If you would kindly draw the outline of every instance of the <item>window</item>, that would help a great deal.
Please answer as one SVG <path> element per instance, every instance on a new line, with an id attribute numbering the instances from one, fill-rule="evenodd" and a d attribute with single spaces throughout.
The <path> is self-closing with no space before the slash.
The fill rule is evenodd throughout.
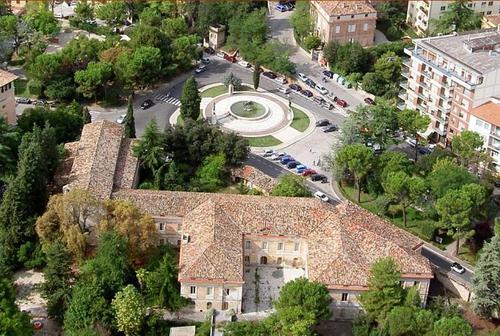
<path id="1" fill-rule="evenodd" d="M 278 243 L 278 245 L 277 249 L 279 250 L 283 250 L 283 243 L 279 242 L 281 243 Z"/>
<path id="2" fill-rule="evenodd" d="M 190 294 L 196 294 L 196 286 L 190 286 Z"/>
<path id="3" fill-rule="evenodd" d="M 351 15 L 351 18 L 354 18 L 354 15 Z"/>
<path id="4" fill-rule="evenodd" d="M 206 295 L 208 296 L 212 296 L 213 294 L 213 287 L 207 287 L 206 291 Z"/>
<path id="5" fill-rule="evenodd" d="M 355 32 L 356 30 L 356 24 L 352 24 L 348 25 L 348 32 Z"/>
<path id="6" fill-rule="evenodd" d="M 164 231 L 164 228 L 165 224 L 163 223 L 159 223 L 159 229 L 160 231 Z"/>
<path id="7" fill-rule="evenodd" d="M 341 300 L 343 302 L 347 302 L 348 300 L 348 295 L 349 297 L 348 293 L 342 293 Z"/>
<path id="8" fill-rule="evenodd" d="M 300 247 L 300 243 L 299 242 L 295 242 L 294 247 L 294 251 L 299 251 Z"/>
<path id="9" fill-rule="evenodd" d="M 489 1 L 488 4 L 488 6 L 492 6 L 493 5 L 493 1 Z"/>
<path id="10" fill-rule="evenodd" d="M 441 11 L 445 11 L 446 10 L 446 6 L 441 6 L 440 9 Z"/>
<path id="11" fill-rule="evenodd" d="M 368 14 L 365 14 L 365 17 L 368 17 Z"/>
<path id="12" fill-rule="evenodd" d="M 363 30 L 366 31 L 368 30 L 368 25 L 369 27 L 368 23 L 364 23 L 363 26 Z"/>
<path id="13" fill-rule="evenodd" d="M 165 239 L 160 239 L 160 245 L 164 245 L 165 243 Z"/>
<path id="14" fill-rule="evenodd" d="M 262 249 L 267 250 L 268 246 L 268 243 L 266 242 L 262 242 Z"/>
<path id="15" fill-rule="evenodd" d="M 282 259 L 283 258 L 279 257 L 277 259 L 277 264 L 281 264 L 282 263 Z"/>
<path id="16" fill-rule="evenodd" d="M 250 257 L 249 256 L 245 256 L 244 259 L 245 263 L 248 264 L 250 263 Z"/>
<path id="17" fill-rule="evenodd" d="M 340 20 L 341 17 L 339 16 L 337 16 L 337 20 Z"/>
<path id="18" fill-rule="evenodd" d="M 340 27 L 338 24 L 335 28 L 335 33 L 338 34 L 340 33 Z"/>
<path id="19" fill-rule="evenodd" d="M 420 282 L 418 281 L 414 281 L 413 286 L 417 286 L 415 287 L 420 288 Z"/>
<path id="20" fill-rule="evenodd" d="M 482 8 L 484 6 L 486 6 L 486 2 L 482 2 L 481 4 Z"/>
<path id="21" fill-rule="evenodd" d="M 487 11 L 486 13 L 487 15 L 491 15 L 492 13 L 492 11 Z"/>
<path id="22" fill-rule="evenodd" d="M 225 289 L 225 295 L 228 296 L 230 295 L 230 289 Z"/>
<path id="23" fill-rule="evenodd" d="M 245 241 L 245 249 L 250 249 L 251 247 L 251 242 L 249 241 Z"/>

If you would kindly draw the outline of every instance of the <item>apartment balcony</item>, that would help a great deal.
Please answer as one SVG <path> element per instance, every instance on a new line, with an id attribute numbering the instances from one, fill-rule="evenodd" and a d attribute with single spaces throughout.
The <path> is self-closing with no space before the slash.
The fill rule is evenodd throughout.
<path id="1" fill-rule="evenodd" d="M 401 72 L 401 75 L 405 78 L 409 79 L 410 77 L 410 72 L 408 68 L 404 68 Z"/>
<path id="2" fill-rule="evenodd" d="M 426 7 L 421 6 L 420 5 L 419 10 L 425 14 L 425 16 L 428 16 L 428 9 L 424 8 Z"/>
<path id="3" fill-rule="evenodd" d="M 498 138 L 499 140 L 500 138 L 500 128 L 499 128 L 495 131 L 493 128 L 490 134 L 494 137 Z M 494 128 L 494 126 L 491 127 Z"/>
<path id="4" fill-rule="evenodd" d="M 408 81 L 404 81 L 400 82 L 400 87 L 404 89 L 405 90 L 409 89 L 408 88 Z"/>
<path id="5" fill-rule="evenodd" d="M 397 108 L 400 110 L 404 110 L 406 108 L 406 104 L 405 101 L 399 101 L 397 104 Z"/>
<path id="6" fill-rule="evenodd" d="M 410 67 L 411 65 L 411 60 L 409 57 L 408 59 L 404 59 L 402 63 L 402 65 L 406 67 Z"/>
<path id="7" fill-rule="evenodd" d="M 449 113 L 450 109 L 451 111 L 451 106 L 446 106 L 438 105 L 438 107 L 437 105 L 438 109 L 446 114 Z"/>

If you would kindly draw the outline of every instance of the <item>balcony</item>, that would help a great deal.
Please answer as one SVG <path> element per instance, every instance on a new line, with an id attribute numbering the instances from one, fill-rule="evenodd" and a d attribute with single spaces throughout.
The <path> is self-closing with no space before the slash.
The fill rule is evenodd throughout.
<path id="1" fill-rule="evenodd" d="M 445 107 L 447 106 L 438 105 L 438 107 L 437 105 L 438 109 L 446 114 L 451 110 L 451 106 Z"/>
<path id="2" fill-rule="evenodd" d="M 402 70 L 401 73 L 402 76 L 408 79 L 410 78 L 410 72 L 408 68 L 406 68 Z"/>
<path id="3" fill-rule="evenodd" d="M 402 60 L 404 61 L 402 62 L 403 66 L 410 67 L 411 65 L 411 59 L 407 58 L 409 59 Z"/>
<path id="4" fill-rule="evenodd" d="M 397 108 L 400 110 L 404 110 L 406 107 L 406 103 L 403 101 L 399 101 L 397 104 Z"/>
<path id="5" fill-rule="evenodd" d="M 403 81 L 400 83 L 400 87 L 404 89 L 405 90 L 409 89 L 408 88 L 408 81 Z"/>

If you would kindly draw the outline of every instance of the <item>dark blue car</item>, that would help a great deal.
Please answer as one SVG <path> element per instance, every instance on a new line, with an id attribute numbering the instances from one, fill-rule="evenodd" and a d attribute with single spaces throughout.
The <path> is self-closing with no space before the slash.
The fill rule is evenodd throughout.
<path id="1" fill-rule="evenodd" d="M 288 10 L 287 7 L 281 4 L 278 4 L 276 7 L 277 10 L 281 12 L 284 12 Z"/>
<path id="2" fill-rule="evenodd" d="M 280 163 L 283 165 L 288 164 L 288 162 L 293 161 L 295 160 L 290 156 L 285 156 L 280 159 Z"/>
<path id="3" fill-rule="evenodd" d="M 289 161 L 287 164 L 287 168 L 291 169 L 295 168 L 302 163 L 298 162 L 299 161 Z"/>
<path id="4" fill-rule="evenodd" d="M 333 73 L 332 71 L 324 70 L 323 73 L 324 76 L 331 78 L 333 78 Z"/>

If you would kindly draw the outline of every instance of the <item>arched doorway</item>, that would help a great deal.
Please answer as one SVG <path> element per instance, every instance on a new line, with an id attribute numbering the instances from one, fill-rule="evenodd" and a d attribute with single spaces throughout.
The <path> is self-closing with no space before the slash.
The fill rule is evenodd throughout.
<path id="1" fill-rule="evenodd" d="M 299 263 L 299 262 L 298 258 L 294 258 L 292 264 L 293 267 L 297 267 Z"/>
<path id="2" fill-rule="evenodd" d="M 222 310 L 228 310 L 228 302 L 223 302 L 222 306 Z"/>
<path id="3" fill-rule="evenodd" d="M 260 264 L 265 265 L 267 264 L 267 258 L 266 256 L 262 256 L 260 259 Z"/>
<path id="4" fill-rule="evenodd" d="M 211 302 L 207 302 L 207 309 L 211 309 L 212 307 L 212 303 Z"/>

